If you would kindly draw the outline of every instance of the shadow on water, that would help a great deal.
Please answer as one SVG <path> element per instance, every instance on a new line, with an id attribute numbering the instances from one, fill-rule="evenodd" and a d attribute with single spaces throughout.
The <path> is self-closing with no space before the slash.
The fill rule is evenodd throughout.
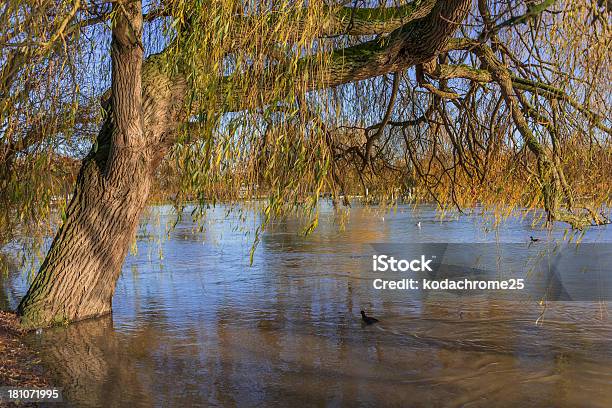
<path id="1" fill-rule="evenodd" d="M 253 267 L 248 264 L 251 240 L 218 213 L 209 214 L 205 242 L 188 238 L 191 224 L 185 221 L 163 242 L 142 238 L 137 255 L 128 258 L 114 298 L 113 316 L 44 331 L 42 335 L 32 334 L 27 341 L 40 350 L 45 363 L 52 368 L 56 380 L 74 406 L 339 406 L 597 406 L 612 407 L 612 325 L 607 315 L 608 303 L 562 302 L 548 304 L 543 324 L 535 325 L 543 310 L 536 302 L 472 298 L 442 301 L 373 291 L 367 275 L 360 269 L 365 245 L 372 242 L 402 242 L 447 240 L 484 241 L 491 239 L 470 220 L 436 223 L 430 212 L 422 212 L 423 228 L 416 231 L 412 213 L 406 209 L 381 218 L 354 210 L 345 230 L 338 230 L 332 215 L 324 213 L 319 230 L 307 237 L 297 235 L 301 224 L 291 218 L 269 228 L 256 252 Z M 530 235 L 529 221 L 509 223 L 501 238 L 516 241 Z M 382 322 L 362 328 L 359 313 L 363 308 Z M 17 279 L 11 283 L 12 293 L 25 292 L 25 283 Z M 149 235 L 159 233 L 154 225 L 147 226 Z M 171 221 L 172 216 L 162 212 L 162 221 Z M 164 259 L 156 257 L 160 245 Z"/>

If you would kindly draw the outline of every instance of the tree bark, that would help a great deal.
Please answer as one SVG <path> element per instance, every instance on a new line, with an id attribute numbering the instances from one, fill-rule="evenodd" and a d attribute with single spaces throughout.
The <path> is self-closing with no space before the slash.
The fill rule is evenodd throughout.
<path id="1" fill-rule="evenodd" d="M 67 209 L 64 222 L 57 234 L 49 252 L 28 292 L 17 309 L 25 326 L 44 326 L 92 317 L 110 313 L 115 284 L 119 276 L 124 259 L 147 199 L 151 181 L 151 165 L 144 126 L 142 95 L 142 73 L 143 51 L 141 42 L 142 28 L 142 11 L 140 2 L 116 2 L 114 6 L 116 13 L 112 34 L 112 83 L 111 110 L 98 136 L 98 144 L 84 161 L 71 202 Z"/>
<path id="2" fill-rule="evenodd" d="M 40 269 L 27 293 L 17 308 L 24 325 L 30 327 L 41 327 L 99 316 L 110 313 L 115 285 L 130 244 L 147 201 L 153 175 L 175 137 L 179 118 L 185 115 L 182 109 L 185 96 L 185 83 L 179 78 L 172 79 L 159 70 L 154 64 L 150 64 L 143 72 L 142 110 L 145 126 L 142 133 L 137 132 L 126 139 L 117 142 L 117 136 L 121 132 L 115 124 L 120 118 L 114 112 L 110 112 L 99 133 L 96 144 L 83 162 L 71 201 L 66 211 L 65 218 Z M 126 143 L 121 148 L 116 145 Z"/>
<path id="3" fill-rule="evenodd" d="M 24 324 L 28 326 L 44 326 L 103 315 L 110 312 L 115 283 L 119 276 L 125 256 L 147 198 L 151 182 L 151 173 L 148 162 L 142 153 L 137 152 L 117 154 L 111 167 L 107 159 L 110 154 L 109 146 L 105 146 L 104 151 L 91 154 L 83 163 L 72 199 L 66 211 L 66 217 L 32 285 L 20 304 L 18 310 Z M 111 132 L 115 129 L 106 124 L 104 132 Z M 109 168 L 113 169 L 108 178 L 105 174 Z"/>

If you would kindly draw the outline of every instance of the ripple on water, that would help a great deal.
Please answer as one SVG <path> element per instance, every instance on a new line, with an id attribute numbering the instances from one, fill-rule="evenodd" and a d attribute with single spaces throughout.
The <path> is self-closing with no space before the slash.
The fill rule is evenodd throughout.
<path id="1" fill-rule="evenodd" d="M 300 224 L 292 219 L 274 224 L 261 241 L 249 267 L 250 240 L 235 229 L 235 220 L 224 220 L 223 209 L 213 210 L 200 237 L 191 236 L 192 224 L 183 220 L 167 239 L 151 239 L 173 216 L 166 208 L 160 212 L 160 222 L 150 226 L 140 239 L 138 253 L 128 258 L 114 298 L 114 316 L 50 330 L 30 340 L 54 369 L 57 381 L 76 404 L 86 406 L 271 406 L 275 405 L 450 406 L 584 406 L 586 395 L 591 406 L 612 407 L 612 328 L 605 303 L 551 302 L 544 309 L 538 303 L 479 299 L 438 301 L 389 295 L 369 290 L 369 277 L 361 272 L 365 245 L 376 242 L 487 242 L 497 235 L 485 232 L 472 218 L 439 222 L 429 208 L 421 209 L 417 215 L 402 207 L 397 212 L 385 216 L 385 222 L 354 207 L 344 230 L 337 230 L 332 213 L 324 209 L 320 227 L 309 237 L 299 236 Z M 502 241 L 518 242 L 531 234 L 529 221 L 510 222 L 496 233 Z M 362 328 L 359 312 L 363 308 L 382 322 Z M 26 284 L 18 275 L 10 283 L 13 298 L 24 293 Z M 586 234 L 585 242 L 595 233 L 598 240 L 612 241 L 610 229 Z M 421 231 L 414 226 L 417 219 L 422 221 Z M 551 235 L 563 236 L 562 229 Z"/>

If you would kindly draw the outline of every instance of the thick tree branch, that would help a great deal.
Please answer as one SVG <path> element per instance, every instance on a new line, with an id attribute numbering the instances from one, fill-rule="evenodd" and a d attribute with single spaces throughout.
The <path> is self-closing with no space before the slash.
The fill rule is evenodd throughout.
<path id="1" fill-rule="evenodd" d="M 330 20 L 324 25 L 323 34 L 329 36 L 341 35 L 344 34 L 357 36 L 362 35 L 374 35 L 388 33 L 393 31 L 401 27 L 411 21 L 427 16 L 432 10 L 437 0 L 414 0 L 413 2 L 397 7 L 359 8 L 342 7 L 337 10 L 330 8 Z"/>
<path id="2" fill-rule="evenodd" d="M 432 10 L 438 0 L 412 0 L 414 1 L 395 7 L 378 7 L 368 8 L 336 6 L 325 7 L 329 17 L 322 23 L 321 36 L 327 36 L 351 35 L 355 36 L 378 35 L 392 32 L 411 21 L 427 16 Z M 246 33 L 250 31 L 250 27 L 259 26 L 262 22 L 255 17 L 236 16 L 234 24 L 243 27 L 241 31 Z M 165 5 L 151 11 L 144 16 L 145 21 L 150 21 L 162 17 L 172 17 L 172 9 Z M 297 10 L 291 17 L 295 22 L 296 32 L 301 31 L 300 27 L 304 25 L 309 12 L 307 8 Z M 275 20 L 271 19 L 268 24 L 275 24 Z"/>
<path id="3" fill-rule="evenodd" d="M 309 84 L 308 90 L 313 90 L 338 86 L 344 84 L 363 80 L 394 72 L 402 71 L 414 65 L 428 61 L 436 56 L 444 49 L 468 13 L 471 5 L 471 0 L 438 0 L 434 8 L 426 17 L 412 21 L 395 30 L 387 36 L 366 42 L 356 46 L 334 51 L 329 65 L 324 68 L 320 80 Z M 231 76 L 225 78 L 223 95 L 230 96 L 222 104 L 225 111 L 239 111 L 253 107 L 245 106 L 243 94 L 246 90 L 236 89 L 233 84 L 243 82 Z M 310 56 L 299 60 L 298 66 L 302 74 L 298 73 L 298 77 L 307 75 L 319 56 Z M 261 84 L 261 100 L 265 103 L 272 103 L 275 96 L 269 84 Z M 282 75 L 284 67 L 279 67 L 269 71 L 269 77 Z M 249 75 L 247 71 L 239 75 Z"/>

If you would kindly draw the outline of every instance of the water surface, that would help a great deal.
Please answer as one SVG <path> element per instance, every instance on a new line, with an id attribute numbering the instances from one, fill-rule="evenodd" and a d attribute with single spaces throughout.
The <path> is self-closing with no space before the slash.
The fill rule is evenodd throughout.
<path id="1" fill-rule="evenodd" d="M 300 236 L 301 223 L 292 218 L 276 222 L 264 234 L 249 267 L 249 255 L 254 235 L 244 233 L 258 221 L 247 212 L 245 225 L 234 212 L 228 219 L 224 208 L 210 209 L 201 232 L 186 217 L 164 238 L 165 225 L 176 218 L 168 207 L 153 208 L 150 220 L 138 234 L 137 253 L 128 256 L 113 300 L 113 316 L 44 331 L 42 335 L 32 335 L 29 340 L 40 352 L 73 406 L 320 406 L 556 406 L 612 407 L 612 324 L 606 302 L 551 302 L 544 307 L 534 302 L 472 298 L 449 300 L 429 299 L 373 290 L 361 264 L 368 244 L 378 242 L 524 242 L 533 234 L 548 240 L 562 237 L 564 230 L 534 231 L 529 219 L 512 219 L 496 229 L 476 217 L 438 220 L 431 209 L 423 208 L 416 213 L 406 206 L 386 215 L 354 207 L 344 228 L 339 228 L 340 217 L 325 206 L 318 230 L 308 237 Z M 22 275 L 3 283 L 3 299 L 14 306 L 27 287 Z M 596 228 L 585 234 L 584 242 L 612 242 L 611 228 Z M 379 325 L 363 327 L 358 316 L 361 308 L 382 319 Z M 416 219 L 421 221 L 422 229 L 415 228 Z"/>

